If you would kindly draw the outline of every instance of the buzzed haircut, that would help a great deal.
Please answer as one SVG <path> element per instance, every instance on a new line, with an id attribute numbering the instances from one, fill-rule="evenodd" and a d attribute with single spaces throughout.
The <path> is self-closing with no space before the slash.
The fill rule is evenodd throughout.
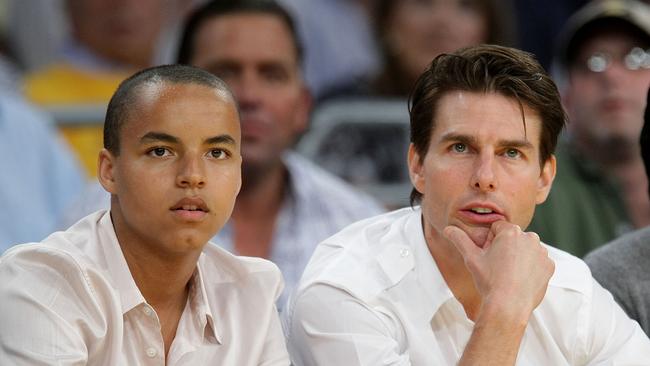
<path id="1" fill-rule="evenodd" d="M 494 45 L 479 45 L 458 50 L 450 54 L 441 54 L 434 59 L 418 80 L 409 99 L 411 142 L 422 160 L 426 155 L 436 123 L 435 119 L 439 101 L 447 93 L 455 91 L 464 91 L 482 93 L 496 93 L 515 100 L 519 103 L 525 128 L 524 112 L 523 107 L 528 106 L 541 117 L 540 152 L 540 167 L 554 154 L 559 134 L 566 124 L 567 116 L 562 106 L 559 92 L 556 85 L 532 54 L 513 48 Z M 419 202 L 422 195 L 413 188 L 411 195 L 411 204 Z"/>
<path id="2" fill-rule="evenodd" d="M 192 84 L 199 85 L 214 89 L 225 95 L 236 105 L 234 97 L 226 83 L 214 75 L 200 68 L 184 65 L 163 65 L 149 68 L 139 71 L 122 82 L 113 95 L 108 105 L 104 123 L 103 146 L 115 156 L 119 156 L 120 140 L 120 131 L 139 101 L 139 92 L 146 86 L 160 85 L 164 83 L 179 84 Z"/>
<path id="3" fill-rule="evenodd" d="M 177 59 L 177 63 L 182 64 L 190 64 L 194 53 L 194 43 L 196 35 L 203 23 L 214 18 L 225 15 L 246 13 L 268 15 L 277 17 L 287 28 L 290 34 L 295 50 L 298 65 L 302 63 L 303 52 L 294 21 L 288 11 L 274 0 L 214 0 L 206 3 L 195 10 L 188 18 L 183 28 L 179 51 Z"/>

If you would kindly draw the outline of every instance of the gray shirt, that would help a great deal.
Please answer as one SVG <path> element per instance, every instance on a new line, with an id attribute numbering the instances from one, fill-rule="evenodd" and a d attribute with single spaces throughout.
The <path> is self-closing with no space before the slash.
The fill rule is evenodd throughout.
<path id="1" fill-rule="evenodd" d="M 623 236 L 588 254 L 585 259 L 591 270 L 594 278 L 612 293 L 614 297 L 631 318 L 637 320 L 645 332 L 650 335 L 650 270 L 650 226 Z"/>

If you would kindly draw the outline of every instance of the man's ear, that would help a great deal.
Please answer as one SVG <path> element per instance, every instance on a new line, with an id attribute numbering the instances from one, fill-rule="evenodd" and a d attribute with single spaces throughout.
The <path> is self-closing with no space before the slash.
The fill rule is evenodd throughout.
<path id="1" fill-rule="evenodd" d="M 425 180 L 423 168 L 423 159 L 421 158 L 413 144 L 414 143 L 410 143 L 408 151 L 408 163 L 409 173 L 410 179 L 415 189 L 420 193 L 424 193 L 425 184 Z"/>
<path id="2" fill-rule="evenodd" d="M 544 202 L 547 198 L 550 192 L 552 184 L 556 174 L 556 157 L 552 154 L 546 161 L 542 167 L 540 175 L 538 179 L 536 200 L 536 204 L 540 204 Z"/>
<path id="3" fill-rule="evenodd" d="M 102 149 L 99 154 L 98 161 L 98 180 L 105 190 L 112 194 L 116 194 L 115 177 L 115 161 L 116 157 L 111 152 L 106 149 Z"/>

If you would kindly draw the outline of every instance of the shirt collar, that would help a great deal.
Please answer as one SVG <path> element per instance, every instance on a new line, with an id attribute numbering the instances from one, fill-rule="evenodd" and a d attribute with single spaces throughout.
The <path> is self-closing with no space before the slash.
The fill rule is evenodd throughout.
<path id="1" fill-rule="evenodd" d="M 222 344 L 222 340 L 219 335 L 215 326 L 214 319 L 209 303 L 205 286 L 202 261 L 204 261 L 205 254 L 201 253 L 196 269 L 192 277 L 192 282 L 190 290 L 190 305 L 194 310 L 196 317 L 193 321 L 195 321 L 199 329 L 203 329 L 205 335 L 209 341 Z"/>
<path id="2" fill-rule="evenodd" d="M 405 231 L 409 238 L 409 244 L 413 250 L 417 279 L 423 289 L 425 299 L 427 299 L 426 310 L 429 315 L 430 320 L 443 304 L 454 297 L 435 262 L 429 250 L 425 239 L 423 225 L 423 219 L 421 210 L 418 206 L 413 214 L 409 216 L 405 226 Z"/>
<path id="3" fill-rule="evenodd" d="M 146 302 L 135 282 L 123 254 L 116 236 L 110 213 L 110 211 L 106 211 L 100 219 L 98 226 L 98 243 L 104 253 L 106 260 L 108 273 L 119 295 L 123 314 L 124 314 L 139 305 Z"/>

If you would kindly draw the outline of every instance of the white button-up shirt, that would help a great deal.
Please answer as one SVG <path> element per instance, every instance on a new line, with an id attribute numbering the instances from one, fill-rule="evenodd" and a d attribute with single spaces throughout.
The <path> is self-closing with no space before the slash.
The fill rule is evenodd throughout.
<path id="1" fill-rule="evenodd" d="M 211 244 L 205 246 L 191 280 L 189 297 L 166 360 L 159 319 L 155 311 L 146 301 L 133 280 L 116 238 L 108 211 L 100 211 L 87 217 L 66 231 L 53 234 L 41 243 L 21 245 L 12 248 L 0 258 L 0 363 L 15 365 L 208 365 L 289 365 L 288 357 L 278 317 L 274 304 L 282 289 L 282 278 L 276 266 L 262 259 L 237 257 Z"/>
<path id="2" fill-rule="evenodd" d="M 472 333 L 474 325 L 448 287 L 427 248 L 423 233 L 420 210 L 407 208 L 356 223 L 319 245 L 283 317 L 292 362 L 297 365 L 453 365 L 458 362 Z M 608 292 L 593 280 L 586 265 L 579 259 L 549 246 L 549 256 L 554 260 L 556 268 L 543 301 L 532 314 L 519 350 L 516 365 L 650 365 L 650 342 L 637 323 L 627 317 Z"/>

